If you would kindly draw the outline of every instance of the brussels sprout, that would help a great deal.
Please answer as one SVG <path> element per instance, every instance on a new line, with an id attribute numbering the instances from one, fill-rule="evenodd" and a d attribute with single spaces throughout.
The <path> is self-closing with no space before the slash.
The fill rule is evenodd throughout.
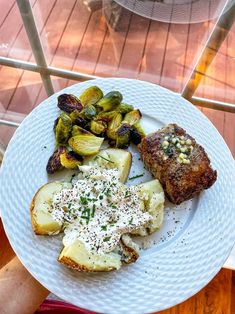
<path id="1" fill-rule="evenodd" d="M 112 91 L 107 94 L 101 99 L 98 102 L 96 106 L 102 110 L 103 111 L 110 111 L 112 110 L 121 103 L 122 99 L 122 95 L 120 92 L 116 91 Z"/>
<path id="2" fill-rule="evenodd" d="M 60 144 L 66 144 L 68 139 L 69 138 L 72 127 L 72 121 L 69 115 L 62 113 L 59 118 L 58 122 L 55 127 L 55 136 L 57 145 Z"/>
<path id="3" fill-rule="evenodd" d="M 138 122 L 134 124 L 131 129 L 130 138 L 131 142 L 135 144 L 136 145 L 138 145 L 141 141 L 144 136 L 145 138 L 145 134 L 143 129 L 141 125 Z"/>
<path id="4" fill-rule="evenodd" d="M 122 119 L 122 115 L 120 113 L 116 113 L 116 114 L 110 122 L 109 121 L 107 133 L 108 138 L 115 140 L 117 138 L 117 134 L 116 131 L 119 126 L 120 126 Z"/>
<path id="5" fill-rule="evenodd" d="M 83 91 L 79 98 L 83 106 L 92 105 L 96 104 L 103 96 L 103 92 L 102 91 L 99 87 L 95 86 L 92 86 Z"/>
<path id="6" fill-rule="evenodd" d="M 109 112 L 100 112 L 95 118 L 96 121 L 100 121 L 105 122 L 107 123 L 111 121 L 116 114 L 116 112 L 115 111 L 111 111 Z"/>
<path id="7" fill-rule="evenodd" d="M 141 118 L 141 116 L 142 116 L 140 111 L 138 109 L 134 109 L 136 110 L 133 110 L 126 114 L 124 118 L 124 121 L 132 126 L 133 125 L 138 122 Z"/>
<path id="8" fill-rule="evenodd" d="M 64 168 L 62 164 L 61 163 L 60 159 L 60 155 L 66 152 L 66 147 L 61 146 L 57 148 L 49 159 L 46 168 L 46 170 L 48 174 L 52 174 L 59 170 L 62 170 Z"/>
<path id="9" fill-rule="evenodd" d="M 66 112 L 66 113 L 70 113 L 74 111 L 75 110 L 81 111 L 83 107 L 80 101 L 75 95 L 69 94 L 63 94 L 58 97 L 58 102 L 57 106 L 62 110 Z"/>
<path id="10" fill-rule="evenodd" d="M 116 147 L 121 148 L 127 147 L 129 144 L 130 140 L 130 136 L 131 126 L 127 123 L 122 123 L 120 127 L 118 128 L 116 132 L 117 132 Z"/>
<path id="11" fill-rule="evenodd" d="M 88 156 L 94 154 L 98 152 L 103 142 L 104 138 L 97 137 L 93 135 L 78 135 L 71 137 L 69 140 L 69 144 L 73 151 L 78 154 L 84 156 Z"/>
<path id="12" fill-rule="evenodd" d="M 82 162 L 80 161 L 83 159 L 79 158 L 81 156 L 79 156 L 72 151 L 70 152 L 67 150 L 66 150 L 61 154 L 60 155 L 60 161 L 61 165 L 67 169 L 77 169 L 78 166 L 81 165 Z M 77 159 L 78 157 L 79 159 L 79 160 Z"/>
<path id="13" fill-rule="evenodd" d="M 103 133 L 105 132 L 107 128 L 107 124 L 105 122 L 99 121 L 93 121 L 95 120 L 91 121 L 90 126 L 91 133 L 92 131 L 93 133 L 98 135 Z"/>
<path id="14" fill-rule="evenodd" d="M 132 105 L 131 105 L 124 103 L 122 103 L 116 107 L 115 111 L 121 113 L 121 114 L 125 114 L 135 109 L 134 108 Z"/>
<path id="15" fill-rule="evenodd" d="M 81 112 L 81 116 L 86 119 L 89 120 L 93 119 L 95 117 L 97 112 L 96 113 L 96 108 L 92 105 L 87 105 Z"/>
<path id="16" fill-rule="evenodd" d="M 86 135 L 93 136 L 93 134 L 85 129 L 82 128 L 82 127 L 75 125 L 74 125 L 72 129 L 72 136 L 81 135 Z"/>

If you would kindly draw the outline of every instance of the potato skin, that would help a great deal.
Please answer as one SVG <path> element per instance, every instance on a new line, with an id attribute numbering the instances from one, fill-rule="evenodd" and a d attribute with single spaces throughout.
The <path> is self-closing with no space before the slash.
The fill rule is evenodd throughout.
<path id="1" fill-rule="evenodd" d="M 64 265 L 72 269 L 82 272 L 96 273 L 99 272 L 107 272 L 112 271 L 117 269 L 115 268 L 110 268 L 112 267 L 107 268 L 92 270 L 83 265 L 80 265 L 74 261 L 70 258 L 64 256 L 60 258 L 59 256 L 58 261 L 59 262 Z"/>

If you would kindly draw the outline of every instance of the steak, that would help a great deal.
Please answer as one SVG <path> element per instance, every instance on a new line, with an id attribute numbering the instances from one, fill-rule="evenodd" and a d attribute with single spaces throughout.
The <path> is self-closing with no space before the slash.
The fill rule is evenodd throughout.
<path id="1" fill-rule="evenodd" d="M 207 155 L 203 147 L 198 144 L 193 137 L 186 133 L 184 129 L 175 124 L 170 124 L 156 132 L 148 135 L 142 139 L 141 143 L 138 146 L 141 156 L 146 168 L 151 172 L 154 177 L 160 181 L 167 196 L 170 201 L 175 204 L 179 204 L 192 198 L 204 189 L 207 189 L 213 185 L 217 178 L 217 174 L 216 170 L 213 170 L 210 164 L 210 160 Z"/>

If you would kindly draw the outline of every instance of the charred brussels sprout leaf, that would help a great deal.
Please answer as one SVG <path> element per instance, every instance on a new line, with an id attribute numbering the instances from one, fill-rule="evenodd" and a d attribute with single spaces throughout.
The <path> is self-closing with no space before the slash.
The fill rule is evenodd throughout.
<path id="1" fill-rule="evenodd" d="M 62 164 L 61 163 L 60 159 L 60 155 L 66 152 L 66 147 L 61 146 L 63 147 L 58 147 L 56 150 L 49 159 L 47 164 L 46 169 L 48 174 L 52 174 L 56 172 L 57 171 L 62 170 L 64 168 Z"/>
<path id="2" fill-rule="evenodd" d="M 61 165 L 67 169 L 77 169 L 78 166 L 81 165 L 81 158 L 78 157 L 79 158 L 76 157 L 78 156 L 71 151 L 70 153 L 68 150 L 66 150 L 61 154 L 60 155 L 60 159 Z M 78 158 L 80 159 L 78 161 Z"/>
<path id="3" fill-rule="evenodd" d="M 92 133 L 99 135 L 104 133 L 105 132 L 107 128 L 107 124 L 105 122 L 99 121 L 93 121 L 95 120 L 91 121 L 90 125 L 90 129 Z"/>
<path id="4" fill-rule="evenodd" d="M 92 133 L 87 130 L 82 128 L 82 127 L 75 125 L 74 125 L 72 129 L 72 136 L 81 135 L 87 135 L 94 136 Z"/>
<path id="5" fill-rule="evenodd" d="M 98 101 L 97 106 L 100 110 L 105 111 L 109 111 L 113 110 L 121 103 L 122 99 L 122 95 L 120 92 L 116 91 L 112 91 L 105 95 L 102 99 Z"/>
<path id="6" fill-rule="evenodd" d="M 141 141 L 144 136 L 145 138 L 145 134 L 143 129 L 139 123 L 135 123 L 132 127 L 131 129 L 130 138 L 131 142 L 135 144 L 136 145 L 138 145 Z"/>
<path id="7" fill-rule="evenodd" d="M 116 147 L 121 148 L 127 147 L 129 145 L 130 141 L 130 135 L 131 127 L 130 125 L 126 123 L 122 123 L 120 127 L 117 130 L 117 136 L 116 143 Z"/>
<path id="8" fill-rule="evenodd" d="M 131 111 L 125 115 L 124 120 L 125 122 L 131 125 L 133 125 L 138 122 L 141 118 L 141 116 L 142 116 L 140 111 L 137 109 Z"/>
<path id="9" fill-rule="evenodd" d="M 96 115 L 97 111 L 96 113 L 96 108 L 92 105 L 87 105 L 81 112 L 81 116 L 84 118 L 88 120 L 92 120 Z"/>
<path id="10" fill-rule="evenodd" d="M 62 110 L 67 113 L 70 113 L 74 111 L 75 110 L 81 111 L 83 107 L 79 99 L 75 96 L 71 94 L 63 94 L 58 97 L 58 102 L 57 106 Z"/>
<path id="11" fill-rule="evenodd" d="M 78 154 L 84 156 L 88 156 L 94 154 L 98 152 L 102 144 L 104 139 L 93 135 L 78 135 L 71 137 L 69 140 L 69 144 L 73 151 Z"/>
<path id="12" fill-rule="evenodd" d="M 102 91 L 99 87 L 95 86 L 92 86 L 88 88 L 81 94 L 79 98 L 83 106 L 92 105 L 96 104 L 103 96 L 103 92 Z"/>
<path id="13" fill-rule="evenodd" d="M 59 118 L 58 122 L 55 127 L 55 136 L 57 145 L 60 144 L 66 144 L 71 132 L 72 128 L 72 121 L 68 114 L 62 113 Z"/>
<path id="14" fill-rule="evenodd" d="M 135 109 L 134 108 L 132 105 L 131 105 L 124 103 L 122 103 L 116 107 L 115 111 L 122 114 L 125 114 Z"/>
<path id="15" fill-rule="evenodd" d="M 116 129 L 117 131 L 117 129 L 120 125 L 122 121 L 122 115 L 120 113 L 116 113 L 116 114 L 113 118 L 109 123 L 108 126 L 107 135 L 109 139 L 111 139 L 115 140 L 117 137 Z"/>

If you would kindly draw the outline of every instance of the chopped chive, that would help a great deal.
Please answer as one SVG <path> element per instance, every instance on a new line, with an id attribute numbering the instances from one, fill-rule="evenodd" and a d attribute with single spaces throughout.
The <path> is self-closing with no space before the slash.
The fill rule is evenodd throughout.
<path id="1" fill-rule="evenodd" d="M 114 162 L 100 155 L 98 155 L 93 159 L 96 160 L 97 160 L 98 157 L 103 159 L 111 163 L 115 163 Z"/>
<path id="2" fill-rule="evenodd" d="M 85 197 L 81 196 L 80 195 L 80 200 L 81 204 L 86 205 L 87 205 L 87 199 Z"/>
<path id="3" fill-rule="evenodd" d="M 72 205 L 70 202 L 68 205 L 68 209 L 70 209 Z"/>
<path id="4" fill-rule="evenodd" d="M 129 221 L 129 224 L 132 224 L 133 220 L 133 216 Z"/>
<path id="5" fill-rule="evenodd" d="M 143 172 L 142 174 L 134 176 L 129 178 L 128 180 L 133 180 L 141 177 L 145 175 L 144 174 Z"/>
<path id="6" fill-rule="evenodd" d="M 94 218 L 95 211 L 96 207 L 94 203 L 92 209 L 91 217 Z"/>
<path id="7" fill-rule="evenodd" d="M 107 231 L 107 226 L 101 226 L 101 230 L 103 231 Z"/>
<path id="8" fill-rule="evenodd" d="M 101 201 L 103 199 L 103 195 L 100 195 L 99 198 Z"/>
<path id="9" fill-rule="evenodd" d="M 110 237 L 106 237 L 102 240 L 105 242 L 108 242 L 109 241 L 111 237 L 109 236 Z"/>

